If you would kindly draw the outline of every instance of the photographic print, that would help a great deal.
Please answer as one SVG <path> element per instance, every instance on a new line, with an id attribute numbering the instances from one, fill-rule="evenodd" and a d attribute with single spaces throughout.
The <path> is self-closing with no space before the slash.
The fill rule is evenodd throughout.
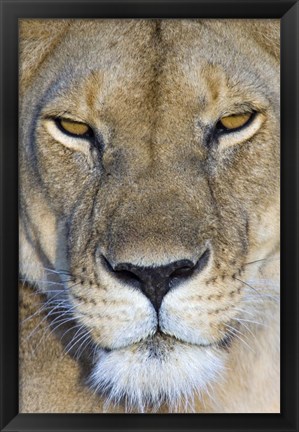
<path id="1" fill-rule="evenodd" d="M 19 19 L 19 297 L 19 413 L 280 413 L 280 308 L 279 304 L 280 178 L 280 19 Z"/>

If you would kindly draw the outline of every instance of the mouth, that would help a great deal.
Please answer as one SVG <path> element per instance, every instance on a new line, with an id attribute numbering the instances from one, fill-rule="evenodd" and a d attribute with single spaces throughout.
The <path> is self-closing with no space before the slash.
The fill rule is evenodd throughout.
<path id="1" fill-rule="evenodd" d="M 165 333 L 158 327 L 157 331 L 153 334 L 132 343 L 128 343 L 120 348 L 115 349 L 105 348 L 104 350 L 106 353 L 125 350 L 128 349 L 133 352 L 143 350 L 148 353 L 148 357 L 165 358 L 165 353 L 174 349 L 176 345 L 206 349 L 209 348 L 219 348 L 227 351 L 230 347 L 233 339 L 234 339 L 234 333 L 227 334 L 220 339 L 213 341 L 209 343 L 191 343 L 185 340 L 174 335 L 170 335 Z M 100 350 L 102 348 L 99 346 Z"/>

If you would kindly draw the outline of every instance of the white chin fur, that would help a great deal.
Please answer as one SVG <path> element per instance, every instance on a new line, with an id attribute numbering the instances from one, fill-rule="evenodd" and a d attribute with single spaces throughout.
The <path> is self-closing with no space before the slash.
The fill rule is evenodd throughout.
<path id="1" fill-rule="evenodd" d="M 146 410 L 156 411 L 165 402 L 173 413 L 183 405 L 186 412 L 193 412 L 194 397 L 199 396 L 206 391 L 208 386 L 214 382 L 219 380 L 224 369 L 224 357 L 222 352 L 221 357 L 215 348 L 190 345 L 178 342 L 167 344 L 152 340 L 143 342 L 123 349 L 106 352 L 100 351 L 97 363 L 91 375 L 89 384 L 99 393 L 104 393 L 107 400 L 107 407 L 112 403 L 125 403 L 126 410 L 142 412 Z"/>

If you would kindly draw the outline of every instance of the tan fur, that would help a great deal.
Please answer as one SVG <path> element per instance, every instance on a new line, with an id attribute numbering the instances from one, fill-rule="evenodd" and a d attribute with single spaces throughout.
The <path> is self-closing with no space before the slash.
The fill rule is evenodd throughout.
<path id="1" fill-rule="evenodd" d="M 68 293 L 56 296 L 73 308 L 77 318 L 101 349 L 109 349 L 110 363 L 117 367 L 119 352 L 123 357 L 128 386 L 133 372 L 148 354 L 148 344 L 169 362 L 168 371 L 183 379 L 191 360 L 203 355 L 197 367 L 204 381 L 201 394 L 192 406 L 183 400 L 173 408 L 171 403 L 154 408 L 159 412 L 279 412 L 279 307 L 276 301 L 279 286 L 279 21 L 190 20 L 60 21 L 29 21 L 21 22 L 21 165 L 20 275 L 38 288 L 33 296 L 29 288 L 22 289 L 22 317 L 28 318 L 21 327 L 21 386 L 20 391 L 20 412 L 122 412 L 127 409 L 121 405 L 110 406 L 86 386 L 84 371 L 88 351 L 81 353 L 79 363 L 64 353 L 60 343 L 49 330 L 45 314 L 41 317 L 37 305 L 51 296 L 51 290 L 62 289 L 60 270 L 69 272 L 72 278 L 64 282 Z M 207 248 L 210 252 L 208 263 L 200 274 L 170 291 L 164 298 L 159 314 L 162 337 L 153 333 L 157 317 L 147 298 L 139 291 L 117 281 L 114 274 L 105 270 L 99 255 L 105 255 L 112 264 L 127 262 L 140 266 L 161 266 L 180 259 L 196 260 Z M 259 113 L 256 119 L 240 133 L 220 137 L 217 144 L 206 144 L 208 130 L 222 117 L 247 110 L 250 102 Z M 101 155 L 85 140 L 64 136 L 50 118 L 67 114 L 75 120 L 84 122 L 101 134 Z M 225 350 L 217 345 L 238 318 L 241 323 L 230 346 Z M 134 412 L 152 410 L 141 401 L 138 406 L 128 408 Z M 101 378 L 101 355 L 93 370 L 97 380 Z M 144 385 L 144 394 L 151 388 L 144 377 L 152 375 L 136 376 Z M 68 343 L 62 340 L 68 329 L 63 325 L 58 333 L 67 351 Z M 197 380 L 195 369 L 190 369 L 190 385 Z M 212 357 L 211 367 L 204 369 Z"/>

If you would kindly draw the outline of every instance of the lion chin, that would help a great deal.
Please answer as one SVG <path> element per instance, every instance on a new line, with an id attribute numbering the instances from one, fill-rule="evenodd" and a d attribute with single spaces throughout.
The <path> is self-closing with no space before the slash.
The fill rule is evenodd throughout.
<path id="1" fill-rule="evenodd" d="M 217 345 L 203 346 L 189 344 L 158 333 L 144 341 L 116 350 L 98 350 L 97 361 L 92 373 L 89 378 L 89 384 L 97 393 L 105 394 L 107 410 L 110 405 L 119 404 L 125 405 L 126 411 L 138 410 L 138 412 L 144 412 L 149 409 L 152 413 L 157 411 L 163 404 L 167 404 L 172 411 L 178 411 L 180 406 L 186 411 L 190 412 L 194 411 L 194 402 L 196 398 L 209 390 L 210 385 L 214 382 L 220 380 L 224 369 L 225 357 L 222 353 L 217 352 Z"/>

